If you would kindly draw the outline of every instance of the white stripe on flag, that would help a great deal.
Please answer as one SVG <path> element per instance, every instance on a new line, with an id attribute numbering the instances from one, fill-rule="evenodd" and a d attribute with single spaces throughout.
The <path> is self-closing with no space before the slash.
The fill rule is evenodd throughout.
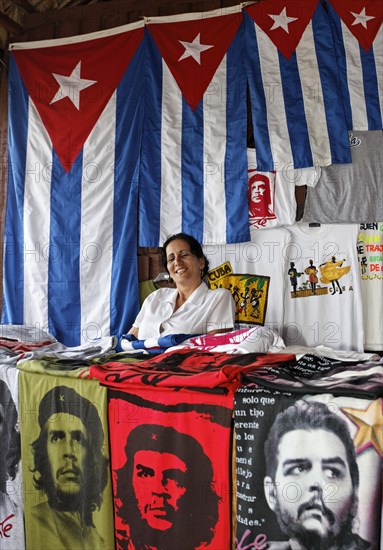
<path id="1" fill-rule="evenodd" d="M 249 148 L 247 150 L 247 162 L 248 170 L 256 170 L 257 168 L 257 164 L 256 153 L 255 149 Z"/>
<path id="2" fill-rule="evenodd" d="M 81 331 L 81 343 L 88 343 L 90 339 L 110 335 L 110 296 L 113 256 L 114 167 L 115 153 L 116 93 L 115 91 L 84 145 L 83 152 L 81 210 L 80 269 Z"/>
<path id="3" fill-rule="evenodd" d="M 363 76 L 359 45 L 357 40 L 348 29 L 346 25 L 342 22 L 342 32 L 346 58 L 347 72 L 348 87 L 350 95 L 350 101 L 352 116 L 352 126 L 353 130 L 368 130 L 368 123 L 364 90 Z"/>
<path id="4" fill-rule="evenodd" d="M 52 157 L 52 144 L 35 106 L 33 101 L 29 98 L 28 115 L 28 134 L 26 156 L 26 165 L 24 199 L 24 324 L 31 324 L 40 323 L 42 328 L 48 328 L 48 280 L 50 229 L 50 200 Z M 52 255 L 60 256 L 60 250 L 51 250 Z"/>
<path id="5" fill-rule="evenodd" d="M 226 129 L 226 96 L 227 64 L 225 55 L 203 97 L 204 142 L 203 165 L 204 191 L 204 228 L 203 243 L 226 243 L 226 215 L 225 170 L 226 136 L 226 131 L 222 133 L 222 129 Z"/>
<path id="6" fill-rule="evenodd" d="M 313 32 L 312 23 L 310 22 L 305 30 L 301 40 L 296 49 L 297 63 L 300 76 L 303 95 L 304 106 L 311 150 L 313 158 L 314 165 L 324 166 L 330 164 L 332 156 L 331 152 L 325 112 L 323 92 L 316 54 Z"/>
<path id="7" fill-rule="evenodd" d="M 382 64 L 383 56 L 383 25 L 381 25 L 373 44 L 373 48 L 374 54 L 376 71 L 377 75 L 378 88 L 380 109 L 381 116 L 383 120 L 383 62 Z"/>
<path id="8" fill-rule="evenodd" d="M 279 66 L 278 50 L 264 31 L 255 24 L 257 44 L 258 43 L 263 85 L 266 101 L 268 125 L 272 154 L 274 159 L 278 159 L 278 165 L 276 169 L 281 170 L 287 165 L 293 165 L 293 158 L 292 154 L 285 110 L 282 81 Z"/>
<path id="9" fill-rule="evenodd" d="M 162 93 L 161 147 L 161 193 L 160 216 L 160 245 L 171 235 L 180 232 L 182 228 L 182 167 L 181 163 L 182 159 L 182 94 L 172 74 L 163 60 L 162 67 L 163 76 Z"/>

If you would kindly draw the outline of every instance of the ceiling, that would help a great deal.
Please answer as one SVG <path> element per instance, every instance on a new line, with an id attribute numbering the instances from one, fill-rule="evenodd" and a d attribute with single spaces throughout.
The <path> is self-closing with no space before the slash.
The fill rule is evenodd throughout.
<path id="1" fill-rule="evenodd" d="M 25 13 L 32 13 L 43 12 L 49 10 L 61 9 L 65 7 L 71 7 L 82 6 L 96 3 L 101 0 L 3 0 L 0 2 L 2 5 L 2 12 L 11 17 L 14 12 Z"/>
<path id="2" fill-rule="evenodd" d="M 45 12 L 59 10 L 66 8 L 71 8 L 82 7 L 100 3 L 107 3 L 112 0 L 0 0 L 0 62 L 2 66 L 4 62 L 5 51 L 12 37 L 24 34 L 24 27 L 23 23 L 26 16 L 31 16 Z"/>
<path id="3" fill-rule="evenodd" d="M 51 10 L 58 10 L 64 8 L 83 6 L 97 3 L 101 1 L 105 2 L 109 0 L 0 0 L 0 28 L 2 28 L 9 32 L 15 32 L 17 30 L 17 24 L 22 26 L 23 18 L 26 14 L 40 13 Z"/>

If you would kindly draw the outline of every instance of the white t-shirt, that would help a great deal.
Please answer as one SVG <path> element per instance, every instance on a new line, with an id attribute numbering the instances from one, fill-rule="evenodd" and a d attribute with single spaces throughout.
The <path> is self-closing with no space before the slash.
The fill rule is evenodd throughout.
<path id="1" fill-rule="evenodd" d="M 210 270 L 208 276 L 212 288 L 221 286 L 230 290 L 236 303 L 236 322 L 239 327 L 248 327 L 254 325 L 266 326 L 276 331 L 281 335 L 283 320 L 283 308 L 285 265 L 286 265 L 284 252 L 290 241 L 290 232 L 285 228 L 267 228 L 253 233 L 252 242 L 221 245 L 208 245 L 203 248 L 209 261 Z M 251 297 L 255 295 L 259 299 L 254 301 Z M 257 293 L 258 289 L 262 289 L 262 294 Z"/>
<path id="2" fill-rule="evenodd" d="M 355 350 L 363 353 L 363 318 L 361 288 L 357 255 L 357 242 L 358 228 L 357 224 L 331 224 L 312 227 L 305 223 L 301 222 L 288 227 L 292 240 L 286 252 L 289 267 L 292 261 L 297 272 L 297 283 L 295 291 L 287 269 L 285 275 L 284 324 L 283 338 L 287 346 L 296 345 L 311 347 L 322 345 L 340 350 Z"/>
<path id="3" fill-rule="evenodd" d="M 144 302 L 133 326 L 139 329 L 138 338 L 143 339 L 181 333 L 188 334 L 202 334 L 223 328 L 230 329 L 234 327 L 235 304 L 229 291 L 222 288 L 214 290 L 210 290 L 205 283 L 201 283 L 183 305 L 174 313 L 174 309 L 178 292 L 177 289 L 161 288 L 149 295 Z"/>
<path id="4" fill-rule="evenodd" d="M 296 217 L 295 179 L 298 171 L 292 169 L 288 170 L 273 172 L 262 172 L 257 170 L 255 153 L 254 149 L 248 149 L 247 153 L 248 161 L 248 185 L 249 217 L 251 240 L 256 238 L 255 233 L 261 229 L 293 224 Z"/>
<path id="5" fill-rule="evenodd" d="M 8 536 L 0 536 L 0 549 L 23 550 L 25 546 L 24 519 L 24 507 L 22 475 L 22 466 L 20 460 L 15 479 L 7 479 L 6 484 L 6 488 L 7 494 L 0 492 L 0 521 L 4 524 L 0 530 Z M 18 386 L 19 370 L 13 365 L 0 364 L 0 378 L 8 389 L 11 395 L 17 411 L 19 412 L 19 393 Z M 3 417 L 1 424 L 9 424 L 0 428 L 3 432 L 0 438 L 1 451 L 4 455 L 4 446 L 11 443 L 5 433 L 13 430 L 13 415 L 10 414 L 10 410 L 5 409 L 2 413 Z M 19 431 L 20 417 L 18 417 L 15 430 Z M 7 398 L 8 407 L 11 405 Z M 4 388 L 2 392 L 7 391 Z"/>
<path id="6" fill-rule="evenodd" d="M 358 251 L 361 281 L 364 319 L 365 333 L 365 350 L 383 350 L 383 221 L 378 222 L 360 224 L 360 229 L 358 239 Z"/>

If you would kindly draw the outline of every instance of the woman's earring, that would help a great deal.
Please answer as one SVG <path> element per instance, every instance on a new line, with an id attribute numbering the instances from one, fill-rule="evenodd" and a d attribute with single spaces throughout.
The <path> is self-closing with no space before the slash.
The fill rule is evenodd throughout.
<path id="1" fill-rule="evenodd" d="M 200 277 L 202 281 L 204 277 L 204 272 L 201 268 L 200 273 Z"/>

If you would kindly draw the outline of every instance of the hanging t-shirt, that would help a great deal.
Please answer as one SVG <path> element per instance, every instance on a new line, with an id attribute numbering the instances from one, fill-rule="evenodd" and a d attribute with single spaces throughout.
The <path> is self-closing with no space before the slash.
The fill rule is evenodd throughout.
<path id="1" fill-rule="evenodd" d="M 257 171 L 255 153 L 254 149 L 248 149 L 247 153 L 248 161 L 248 193 L 249 217 L 251 240 L 253 239 L 253 233 L 260 229 L 292 224 L 295 222 L 296 215 L 295 178 L 298 178 L 298 170 L 290 170 L 266 172 Z"/>
<path id="2" fill-rule="evenodd" d="M 288 267 L 285 272 L 285 290 L 283 339 L 287 346 L 297 344 L 312 347 L 322 344 L 337 349 L 363 351 L 363 316 L 360 279 L 356 248 L 358 229 L 358 225 L 323 225 L 319 227 L 311 227 L 303 222 L 288 227 L 292 240 L 286 251 Z"/>
<path id="3" fill-rule="evenodd" d="M 0 549 L 21 550 L 25 549 L 23 506 L 23 493 L 21 459 L 21 448 L 19 426 L 19 403 L 18 380 L 19 372 L 14 366 L 0 365 L 0 451 L 1 455 L 0 462 Z"/>
<path id="4" fill-rule="evenodd" d="M 19 380 L 21 410 L 20 427 L 22 450 L 26 548 L 52 548 L 56 550 L 83 549 L 101 550 L 114 547 L 113 509 L 109 459 L 109 448 L 106 389 L 93 380 L 53 376 L 20 371 Z"/>
<path id="5" fill-rule="evenodd" d="M 358 239 L 358 256 L 360 268 L 363 308 L 365 335 L 365 349 L 374 351 L 383 350 L 383 222 L 361 223 Z"/>
<path id="6" fill-rule="evenodd" d="M 353 131 L 349 136 L 352 159 L 352 164 L 337 164 L 318 168 L 321 172 L 318 183 L 314 188 L 308 187 L 303 217 L 303 221 L 308 222 L 335 223 L 356 223 L 374 220 L 383 219 L 383 157 L 382 153 L 383 147 L 383 131 Z"/>
<path id="7" fill-rule="evenodd" d="M 211 288 L 229 288 L 235 302 L 236 310 L 235 322 L 238 328 L 247 327 L 255 325 L 267 326 L 281 333 L 283 318 L 283 288 L 285 265 L 285 251 L 291 237 L 286 228 L 273 228 L 255 232 L 251 242 L 226 245 L 205 245 L 205 252 L 209 261 L 210 270 L 208 274 L 208 278 Z"/>
<path id="8" fill-rule="evenodd" d="M 210 392 L 205 390 L 195 391 L 165 388 L 160 389 L 144 385 L 109 391 L 109 425 L 111 448 L 111 461 L 114 483 L 116 541 L 118 550 L 140 550 L 144 548 L 189 549 L 207 549 L 230 548 L 231 534 L 230 464 L 231 450 L 231 427 L 233 404 L 233 393 Z"/>
<path id="9" fill-rule="evenodd" d="M 331 547 L 341 550 L 379 549 L 381 502 L 381 473 L 383 452 L 381 435 L 382 423 L 382 399 L 370 400 L 346 396 L 336 397 L 330 393 L 319 395 L 301 395 L 247 387 L 238 389 L 235 395 L 234 416 L 236 451 L 236 501 L 237 505 L 236 550 L 261 549 L 285 550 L 297 547 L 310 549 L 316 547 L 322 533 L 335 537 Z"/>

